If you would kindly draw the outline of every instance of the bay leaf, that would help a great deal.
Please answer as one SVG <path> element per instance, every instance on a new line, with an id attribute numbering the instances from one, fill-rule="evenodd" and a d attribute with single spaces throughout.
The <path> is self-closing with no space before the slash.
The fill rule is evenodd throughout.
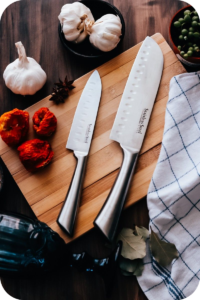
<path id="1" fill-rule="evenodd" d="M 127 272 L 132 273 L 134 272 L 136 268 L 136 264 L 135 261 L 137 260 L 133 260 L 127 259 L 121 256 L 119 260 L 119 265 L 120 269 L 121 269 Z"/>
<path id="2" fill-rule="evenodd" d="M 121 269 L 121 274 L 124 276 L 133 276 L 133 274 L 128 272 Z"/>
<path id="3" fill-rule="evenodd" d="M 133 230 L 128 228 L 123 228 L 125 229 L 122 229 L 118 236 L 117 240 L 121 240 L 123 243 L 121 255 L 125 258 L 132 260 L 140 258 L 140 259 L 145 257 L 146 255 L 146 244 L 142 236 L 140 236 L 134 235 Z"/>
<path id="4" fill-rule="evenodd" d="M 125 258 L 121 256 L 119 262 L 119 266 L 122 271 L 129 273 L 129 275 L 130 277 L 130 273 L 131 274 L 135 276 L 141 276 L 144 268 L 144 264 L 142 259 L 134 259 L 136 260 L 125 259 Z M 129 276 L 128 275 L 124 275 L 127 276 Z"/>
<path id="5" fill-rule="evenodd" d="M 137 267 L 135 271 L 134 270 L 134 275 L 139 277 L 140 276 L 142 275 L 144 268 L 144 263 L 142 259 L 138 259 Z"/>
<path id="6" fill-rule="evenodd" d="M 144 227 L 140 226 L 142 227 L 135 226 L 135 234 L 138 236 L 142 236 L 144 238 L 145 242 L 146 240 L 149 236 L 150 234 L 149 235 L 149 230 Z"/>
<path id="7" fill-rule="evenodd" d="M 166 241 L 162 241 L 155 232 L 151 229 L 150 240 L 150 246 L 151 252 L 156 261 L 162 266 L 165 267 L 169 265 L 170 265 L 173 260 L 173 259 L 178 258 L 179 255 L 177 250 L 174 244 L 165 242 Z"/>

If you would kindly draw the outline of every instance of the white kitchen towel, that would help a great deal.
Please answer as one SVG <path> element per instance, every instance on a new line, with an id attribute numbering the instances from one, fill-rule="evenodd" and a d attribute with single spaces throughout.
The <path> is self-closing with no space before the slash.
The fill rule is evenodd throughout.
<path id="1" fill-rule="evenodd" d="M 176 76 L 171 79 L 170 86 L 169 98 L 166 109 L 164 134 L 159 159 L 150 184 L 147 198 L 150 220 L 150 225 L 163 241 L 174 243 L 179 253 L 179 258 L 173 261 L 171 265 L 167 268 L 161 267 L 155 260 L 150 253 L 148 244 L 148 253 L 145 259 L 145 267 L 142 276 L 138 278 L 138 282 L 149 300 L 175 300 L 184 299 L 189 296 L 194 292 L 198 285 L 200 277 L 200 72 L 195 73 L 183 74 Z"/>

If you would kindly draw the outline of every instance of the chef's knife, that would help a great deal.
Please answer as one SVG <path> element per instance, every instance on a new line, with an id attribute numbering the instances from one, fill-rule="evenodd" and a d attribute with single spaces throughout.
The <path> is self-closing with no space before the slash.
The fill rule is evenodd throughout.
<path id="1" fill-rule="evenodd" d="M 74 151 L 74 154 L 78 161 L 75 172 L 68 191 L 64 204 L 57 220 L 58 224 L 70 235 L 72 235 L 76 216 L 79 205 L 87 160 L 93 133 L 98 110 L 100 100 L 101 96 L 101 79 L 97 70 L 92 73 L 83 91 L 76 110 L 72 125 L 67 143 L 66 148 Z"/>
<path id="2" fill-rule="evenodd" d="M 112 241 L 115 235 L 121 212 L 123 208 L 137 160 L 143 141 L 150 117 L 161 79 L 163 67 L 163 55 L 161 50 L 157 43 L 152 38 L 147 37 L 143 43 L 139 51 L 135 60 L 128 79 L 117 113 L 110 135 L 110 139 L 118 142 L 123 150 L 124 158 L 120 171 L 113 187 L 107 199 L 95 220 L 94 225 L 99 228 L 108 240 Z"/>

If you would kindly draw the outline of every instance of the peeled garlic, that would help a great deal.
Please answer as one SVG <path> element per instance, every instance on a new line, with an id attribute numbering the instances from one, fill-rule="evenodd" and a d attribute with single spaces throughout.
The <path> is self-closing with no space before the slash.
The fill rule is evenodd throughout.
<path id="1" fill-rule="evenodd" d="M 71 4 L 67 4 L 62 7 L 61 12 L 58 18 L 60 21 L 64 35 L 65 35 L 66 40 L 78 43 L 82 42 L 88 35 L 86 23 L 91 25 L 92 24 L 94 23 L 94 19 L 90 9 L 83 4 L 79 2 L 75 2 Z"/>
<path id="2" fill-rule="evenodd" d="M 3 74 L 3 77 L 5 81 L 6 86 L 15 94 L 28 95 L 32 95 L 42 88 L 45 83 L 47 78 L 46 74 L 39 64 L 32 58 L 26 56 L 25 48 L 21 42 L 15 44 L 18 50 L 19 58 L 7 66 Z"/>
<path id="3" fill-rule="evenodd" d="M 92 27 L 90 29 L 90 33 L 89 31 L 90 36 L 89 41 L 90 39 L 91 44 L 102 51 L 107 52 L 112 50 L 116 47 L 120 40 L 122 25 L 119 17 L 112 14 L 107 14 L 102 17 L 96 21 Z"/>

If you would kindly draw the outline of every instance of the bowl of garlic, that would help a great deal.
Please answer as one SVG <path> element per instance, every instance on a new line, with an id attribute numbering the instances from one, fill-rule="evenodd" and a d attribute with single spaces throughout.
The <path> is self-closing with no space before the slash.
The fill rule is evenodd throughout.
<path id="1" fill-rule="evenodd" d="M 59 21 L 59 33 L 60 39 L 64 47 L 75 55 L 85 58 L 100 58 L 114 52 L 118 48 L 124 37 L 125 33 L 125 23 L 122 15 L 116 7 L 107 2 L 100 0 L 96 1 L 85 0 L 64 5 L 61 9 L 61 11 L 58 17 Z"/>

